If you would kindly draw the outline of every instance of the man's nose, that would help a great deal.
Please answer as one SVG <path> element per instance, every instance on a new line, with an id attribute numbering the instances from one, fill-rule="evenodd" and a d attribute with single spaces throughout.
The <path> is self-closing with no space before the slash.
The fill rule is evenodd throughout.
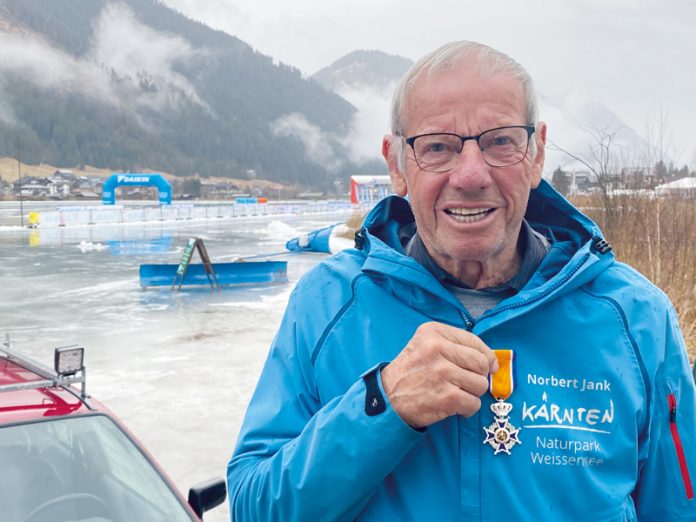
<path id="1" fill-rule="evenodd" d="M 488 186 L 492 183 L 492 179 L 490 175 L 490 166 L 486 163 L 476 140 L 466 140 L 464 144 L 455 166 L 450 172 L 449 179 L 449 183 L 454 186 L 466 190 L 479 190 Z"/>

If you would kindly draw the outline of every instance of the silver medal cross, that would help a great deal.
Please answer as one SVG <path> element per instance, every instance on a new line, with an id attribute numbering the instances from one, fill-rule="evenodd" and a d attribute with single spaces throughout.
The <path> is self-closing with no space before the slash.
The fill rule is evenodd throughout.
<path id="1" fill-rule="evenodd" d="M 512 409 L 512 405 L 501 400 L 491 405 L 491 409 L 495 416 L 493 423 L 488 427 L 483 427 L 486 437 L 483 444 L 490 444 L 494 450 L 494 455 L 503 452 L 510 455 L 510 449 L 517 444 L 522 444 L 518 437 L 520 428 L 516 428 L 509 422 L 508 415 Z"/>

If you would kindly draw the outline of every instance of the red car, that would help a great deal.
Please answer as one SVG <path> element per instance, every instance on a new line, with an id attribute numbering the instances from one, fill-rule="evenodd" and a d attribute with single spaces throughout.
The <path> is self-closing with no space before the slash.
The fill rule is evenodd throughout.
<path id="1" fill-rule="evenodd" d="M 224 480 L 215 480 L 190 489 L 188 503 L 139 442 L 105 406 L 86 395 L 82 348 L 70 347 L 56 349 L 53 371 L 10 352 L 8 340 L 0 349 L 0 519 L 4 522 L 56 522 L 79 521 L 102 522 L 188 522 L 201 520 L 203 512 L 222 503 L 226 496 Z"/>

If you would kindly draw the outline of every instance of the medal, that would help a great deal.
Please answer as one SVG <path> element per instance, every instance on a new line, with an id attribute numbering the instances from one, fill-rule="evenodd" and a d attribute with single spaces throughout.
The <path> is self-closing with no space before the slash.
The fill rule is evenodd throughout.
<path id="1" fill-rule="evenodd" d="M 494 451 L 494 455 L 503 452 L 510 455 L 510 449 L 521 442 L 518 437 L 520 428 L 515 428 L 510 422 L 508 416 L 514 406 L 504 401 L 512 395 L 515 386 L 513 372 L 514 354 L 513 350 L 494 350 L 500 368 L 496 373 L 489 376 L 489 390 L 491 394 L 497 401 L 490 406 L 495 417 L 491 425 L 483 428 L 486 435 L 483 444 L 490 444 Z"/>

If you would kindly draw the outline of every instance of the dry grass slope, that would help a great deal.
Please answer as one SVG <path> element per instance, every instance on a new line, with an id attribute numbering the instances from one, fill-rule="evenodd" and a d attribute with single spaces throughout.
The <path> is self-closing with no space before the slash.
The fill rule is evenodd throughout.
<path id="1" fill-rule="evenodd" d="M 21 168 L 22 176 L 31 176 L 45 178 L 54 174 L 58 168 L 48 164 L 32 165 L 22 163 Z M 17 160 L 9 157 L 0 157 L 0 177 L 9 182 L 14 182 L 18 177 L 18 169 Z M 74 168 L 70 169 L 75 175 L 82 176 L 97 176 L 106 178 L 111 175 L 114 171 L 87 166 L 82 169 Z"/>
<path id="2" fill-rule="evenodd" d="M 638 270 L 669 296 L 677 311 L 691 361 L 696 358 L 696 238 L 696 201 L 676 198 L 656 198 L 632 195 L 609 197 L 583 197 L 573 198 L 573 203 L 584 210 L 600 227 L 614 248 L 617 258 Z"/>
<path id="3" fill-rule="evenodd" d="M 251 190 L 255 187 L 265 191 L 282 191 L 288 189 L 287 185 L 277 182 L 260 179 L 254 179 L 250 180 L 224 177 L 210 177 L 201 179 L 209 183 L 226 182 L 235 184 L 242 190 Z M 45 178 L 53 175 L 58 168 L 48 164 L 33 165 L 22 163 L 21 168 L 22 176 L 31 176 Z M 18 171 L 17 160 L 9 157 L 0 157 L 0 177 L 6 181 L 12 183 L 18 179 Z M 122 172 L 117 170 L 98 168 L 87 165 L 82 168 L 74 167 L 70 169 L 76 176 L 109 178 L 112 174 Z M 167 172 L 157 171 L 170 181 L 181 179 Z M 155 173 L 150 169 L 143 169 L 138 172 L 149 173 Z M 300 191 L 298 187 L 294 192 Z"/>

